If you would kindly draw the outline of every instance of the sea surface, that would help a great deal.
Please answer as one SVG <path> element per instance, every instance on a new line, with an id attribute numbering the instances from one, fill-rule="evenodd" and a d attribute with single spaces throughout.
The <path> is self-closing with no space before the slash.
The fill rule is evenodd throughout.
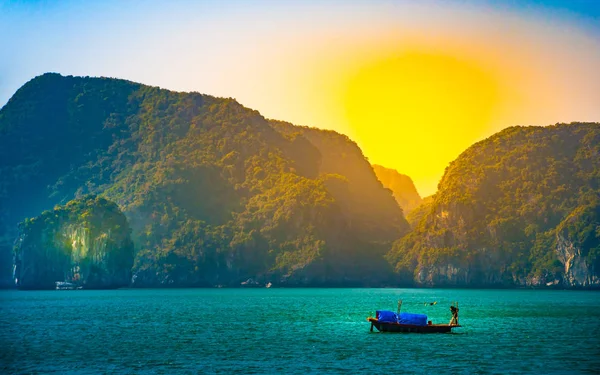
<path id="1" fill-rule="evenodd" d="M 127 289 L 107 291 L 0 291 L 0 373 L 111 374 L 115 373 L 138 374 L 256 373 L 265 374 L 346 373 L 393 374 L 425 373 L 430 374 L 497 374 L 520 373 L 545 374 L 600 374 L 600 293 L 580 291 L 410 289 L 409 289 Z M 454 301 L 459 301 L 461 326 L 452 334 L 402 334 L 369 332 L 370 325 L 365 319 L 377 309 L 396 310 L 398 298 L 403 300 L 402 311 L 427 314 L 434 323 L 447 323 L 450 319 L 449 305 Z"/>

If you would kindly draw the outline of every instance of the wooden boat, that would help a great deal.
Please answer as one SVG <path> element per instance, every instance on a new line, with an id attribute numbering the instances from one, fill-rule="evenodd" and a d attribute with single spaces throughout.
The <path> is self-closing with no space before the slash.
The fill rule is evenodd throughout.
<path id="1" fill-rule="evenodd" d="M 371 323 L 370 331 L 372 332 L 374 327 L 381 332 L 411 333 L 450 333 L 452 328 L 462 327 L 457 324 L 430 324 L 422 326 L 418 325 L 413 325 L 389 322 L 379 322 L 377 318 L 370 317 L 366 319 Z"/>
<path id="2" fill-rule="evenodd" d="M 370 330 L 372 333 L 374 328 L 381 332 L 408 333 L 451 333 L 452 329 L 455 328 L 461 327 L 458 323 L 458 302 L 455 307 L 453 304 L 450 308 L 452 315 L 451 323 L 445 324 L 434 324 L 430 321 L 427 321 L 427 324 L 407 324 L 397 321 L 380 321 L 378 314 L 375 318 L 369 316 L 367 319 L 371 324 Z M 399 302 L 397 315 L 400 315 L 401 300 Z M 426 319 L 426 315 L 421 315 L 422 319 Z M 387 313 L 394 314 L 393 312 L 389 312 Z"/>

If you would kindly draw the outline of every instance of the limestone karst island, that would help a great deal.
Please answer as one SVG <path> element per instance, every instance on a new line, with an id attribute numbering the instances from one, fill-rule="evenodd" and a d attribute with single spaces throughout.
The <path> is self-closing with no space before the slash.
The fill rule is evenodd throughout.
<path id="1" fill-rule="evenodd" d="M 336 286 L 519 287 L 600 288 L 600 124 L 581 123 L 509 127 L 468 147 L 448 165 L 434 195 L 422 198 L 410 177 L 385 167 L 371 164 L 353 139 L 339 133 L 269 119 L 233 100 L 196 93 L 175 92 L 119 79 L 64 76 L 48 72 L 25 83 L 0 111 L 1 245 L 3 286 L 47 290 L 60 281 L 84 288 L 149 287 Z"/>

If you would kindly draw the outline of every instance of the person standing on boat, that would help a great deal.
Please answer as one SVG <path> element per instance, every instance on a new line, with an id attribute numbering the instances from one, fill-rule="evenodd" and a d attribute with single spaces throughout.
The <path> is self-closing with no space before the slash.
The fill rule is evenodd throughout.
<path id="1" fill-rule="evenodd" d="M 450 310 L 452 314 L 452 317 L 450 322 L 449 325 L 458 325 L 458 311 L 459 311 L 458 307 L 452 306 L 450 306 Z"/>

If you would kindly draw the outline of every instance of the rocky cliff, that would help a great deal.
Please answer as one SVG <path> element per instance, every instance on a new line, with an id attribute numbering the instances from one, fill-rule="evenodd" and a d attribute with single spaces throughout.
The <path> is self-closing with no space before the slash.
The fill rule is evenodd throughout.
<path id="1" fill-rule="evenodd" d="M 131 230 L 125 217 L 115 204 L 104 199 L 90 196 L 72 201 L 65 205 L 46 212 L 35 218 L 26 220 L 19 225 L 20 232 L 14 247 L 15 271 L 14 278 L 19 289 L 55 289 L 55 282 L 65 282 L 88 289 L 119 288 L 130 284 L 134 253 L 133 243 L 130 237 Z"/>

